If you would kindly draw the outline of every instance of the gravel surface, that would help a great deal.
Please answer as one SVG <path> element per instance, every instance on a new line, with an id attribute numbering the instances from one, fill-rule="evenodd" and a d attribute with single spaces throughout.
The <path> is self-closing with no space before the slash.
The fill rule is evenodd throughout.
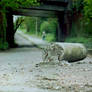
<path id="1" fill-rule="evenodd" d="M 11 49 L 3 52 L 0 52 L 0 92 L 92 92 L 92 56 L 90 55 L 89 55 L 83 60 L 77 62 L 71 63 L 72 64 L 68 66 L 66 65 L 62 66 L 57 62 L 42 62 L 42 50 L 32 46 L 32 45 L 30 42 L 31 46 L 28 47 L 18 48 Z M 23 41 L 19 41 L 22 42 L 23 44 Z"/>

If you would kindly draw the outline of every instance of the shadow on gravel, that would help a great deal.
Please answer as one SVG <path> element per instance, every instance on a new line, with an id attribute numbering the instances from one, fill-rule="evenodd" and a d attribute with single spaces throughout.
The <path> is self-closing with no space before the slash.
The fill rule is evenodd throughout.
<path id="1" fill-rule="evenodd" d="M 40 50 L 37 45 L 18 45 L 17 47 L 6 49 L 8 50 L 0 50 L 0 53 L 16 53 L 19 52 L 17 53 L 22 52 L 20 53 L 26 52 L 30 52 L 30 51 L 34 52 Z"/>
<path id="2" fill-rule="evenodd" d="M 36 47 L 37 48 L 39 46 L 35 45 L 21 45 L 16 48 L 22 48 L 27 47 L 28 48 L 32 48 Z"/>

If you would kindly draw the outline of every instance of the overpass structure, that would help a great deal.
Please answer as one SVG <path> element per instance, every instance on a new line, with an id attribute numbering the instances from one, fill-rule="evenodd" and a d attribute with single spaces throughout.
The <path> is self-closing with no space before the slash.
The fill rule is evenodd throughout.
<path id="1" fill-rule="evenodd" d="M 38 6 L 34 6 L 29 8 L 25 8 L 19 9 L 18 10 L 13 12 L 13 14 L 18 15 L 30 16 L 43 17 L 57 17 L 59 13 L 67 11 L 69 11 L 71 6 L 71 0 L 39 0 L 41 1 L 37 1 L 41 4 Z"/>
<path id="2" fill-rule="evenodd" d="M 69 16 L 69 11 L 71 10 L 72 0 L 39 0 L 37 1 L 41 4 L 38 6 L 34 6 L 27 8 L 24 7 L 15 11 L 12 12 L 12 15 L 20 15 L 27 16 L 42 17 L 49 17 L 58 18 L 58 24 L 56 32 L 57 37 L 57 41 L 62 42 L 60 41 L 64 41 L 66 37 L 69 32 L 71 24 Z M 8 27 L 12 25 L 12 23 L 11 25 L 10 22 Z M 8 17 L 9 17 L 11 16 L 11 15 L 9 16 L 9 14 L 8 13 Z M 8 34 L 12 34 L 10 33 L 12 32 L 8 33 Z M 11 20 L 8 20 L 8 21 L 9 22 Z M 9 18 L 6 18 L 8 19 L 9 19 Z"/>

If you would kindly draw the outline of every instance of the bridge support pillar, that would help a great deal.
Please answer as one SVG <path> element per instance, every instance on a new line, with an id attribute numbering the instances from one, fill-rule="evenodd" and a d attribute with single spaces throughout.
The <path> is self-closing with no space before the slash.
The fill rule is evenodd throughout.
<path id="1" fill-rule="evenodd" d="M 6 18 L 7 16 L 7 28 L 6 35 L 6 39 L 8 43 L 10 48 L 15 47 L 16 47 L 16 45 L 14 39 L 14 33 L 15 35 L 14 29 L 13 20 L 13 16 L 11 12 L 8 12 Z"/>
<path id="2" fill-rule="evenodd" d="M 63 13 L 59 13 L 58 15 L 58 19 L 57 32 L 57 39 L 59 42 L 64 41 L 65 37 L 64 22 L 64 14 Z"/>
<path id="3" fill-rule="evenodd" d="M 68 13 L 62 12 L 58 14 L 58 20 L 57 33 L 57 41 L 62 42 L 64 42 L 69 33 L 70 29 L 70 26 L 67 14 Z"/>

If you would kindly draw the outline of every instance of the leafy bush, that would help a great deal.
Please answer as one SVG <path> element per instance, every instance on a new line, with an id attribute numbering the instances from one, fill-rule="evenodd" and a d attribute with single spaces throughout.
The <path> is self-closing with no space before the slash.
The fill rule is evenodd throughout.
<path id="1" fill-rule="evenodd" d="M 92 0 L 84 0 L 84 13 L 86 18 L 88 19 L 92 19 Z"/>
<path id="2" fill-rule="evenodd" d="M 67 38 L 66 41 L 67 42 L 80 43 L 86 43 L 90 42 L 91 43 L 92 42 L 92 38 L 79 37 L 75 38 L 77 37 L 72 37 L 74 38 Z"/>
<path id="3" fill-rule="evenodd" d="M 41 24 L 40 28 L 41 34 L 44 30 L 46 33 L 50 32 L 50 27 L 48 22 L 46 21 L 45 21 Z"/>
<path id="4" fill-rule="evenodd" d="M 1 40 L 0 38 L 0 49 L 4 50 L 7 49 L 8 49 L 8 43 L 7 42 L 3 42 L 2 38 Z"/>
<path id="5" fill-rule="evenodd" d="M 53 35 L 56 31 L 57 21 L 55 18 L 48 18 L 48 20 L 47 21 L 43 21 L 43 22 L 40 27 L 40 32 L 42 33 L 44 31 L 47 33 L 53 33 Z"/>
<path id="6" fill-rule="evenodd" d="M 84 24 L 85 31 L 84 31 L 86 35 L 91 36 L 92 36 L 92 0 L 84 0 L 84 21 L 85 19 Z"/>
<path id="7" fill-rule="evenodd" d="M 54 34 L 47 34 L 46 36 L 46 40 L 49 42 L 53 42 L 57 39 L 56 38 Z"/>

